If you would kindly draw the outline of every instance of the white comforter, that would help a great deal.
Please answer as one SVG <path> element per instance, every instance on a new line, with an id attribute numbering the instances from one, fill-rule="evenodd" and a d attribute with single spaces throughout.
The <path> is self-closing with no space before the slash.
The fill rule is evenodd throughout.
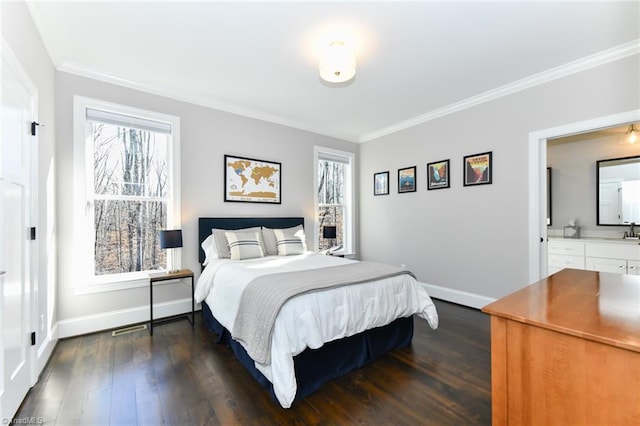
<path id="1" fill-rule="evenodd" d="M 368 329 L 385 325 L 400 317 L 405 317 L 415 314 L 426 320 L 433 329 L 437 328 L 438 320 L 436 309 L 425 288 L 410 275 L 404 274 L 375 282 L 340 287 L 325 291 L 311 292 L 292 298 L 283 305 L 276 319 L 272 337 L 271 364 L 256 364 L 256 368 L 272 382 L 277 399 L 284 408 L 290 407 L 295 397 L 297 386 L 294 371 L 293 357 L 308 348 L 316 349 L 327 342 L 354 335 Z M 198 302 L 206 301 L 216 319 L 228 330 L 232 331 L 242 291 L 253 278 L 265 274 L 306 269 L 315 269 L 354 261 L 310 252 L 301 255 L 291 256 L 273 256 L 243 261 L 217 260 L 207 265 L 198 280 L 195 291 L 195 297 Z"/>

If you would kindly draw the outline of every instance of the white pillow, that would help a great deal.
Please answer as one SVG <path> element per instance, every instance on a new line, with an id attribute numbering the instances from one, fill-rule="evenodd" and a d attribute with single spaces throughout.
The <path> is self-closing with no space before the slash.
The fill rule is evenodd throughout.
<path id="1" fill-rule="evenodd" d="M 283 256 L 301 254 L 306 251 L 306 244 L 303 226 L 299 225 L 295 227 L 283 229 L 274 229 L 274 233 L 276 238 L 276 243 L 278 255 Z"/>
<path id="2" fill-rule="evenodd" d="M 201 246 L 203 251 L 205 255 L 205 259 L 202 266 L 206 266 L 210 261 L 218 258 L 216 244 L 214 234 L 212 233 L 202 242 Z"/>
<path id="3" fill-rule="evenodd" d="M 278 255 L 275 233 L 274 235 L 274 229 L 268 228 L 263 227 L 261 233 L 262 231 L 262 237 L 264 245 L 266 255 Z"/>
<path id="4" fill-rule="evenodd" d="M 248 232 L 226 231 L 225 234 L 229 243 L 230 255 L 231 260 L 239 260 L 264 257 L 264 253 L 260 241 L 260 230 L 256 232 Z"/>
<path id="5" fill-rule="evenodd" d="M 212 229 L 212 233 L 213 233 L 216 244 L 217 258 L 222 259 L 228 259 L 231 257 L 229 247 L 229 243 L 225 234 L 227 231 L 240 232 L 260 232 L 261 227 L 251 227 L 253 228 L 248 228 L 232 230 L 216 229 L 217 228 Z M 263 249 L 264 252 L 264 246 Z"/>

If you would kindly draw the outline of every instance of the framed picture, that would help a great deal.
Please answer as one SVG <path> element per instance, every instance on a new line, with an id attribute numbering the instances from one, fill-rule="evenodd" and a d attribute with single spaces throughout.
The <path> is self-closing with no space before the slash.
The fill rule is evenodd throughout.
<path id="1" fill-rule="evenodd" d="M 225 202 L 249 202 L 281 204 L 281 163 L 236 156 L 224 155 L 225 185 Z"/>
<path id="2" fill-rule="evenodd" d="M 411 167 L 404 168 L 402 169 L 398 169 L 398 193 L 415 192 L 416 190 L 416 165 Z"/>
<path id="3" fill-rule="evenodd" d="M 389 195 L 389 170 L 384 172 L 379 172 L 374 174 L 374 196 L 381 195 Z"/>
<path id="4" fill-rule="evenodd" d="M 463 163 L 464 171 L 464 186 L 469 186 L 487 184 L 492 184 L 492 151 L 483 153 L 466 156 L 465 155 Z"/>
<path id="5" fill-rule="evenodd" d="M 428 163 L 427 166 L 427 190 L 450 188 L 449 171 L 449 159 L 436 162 Z"/>

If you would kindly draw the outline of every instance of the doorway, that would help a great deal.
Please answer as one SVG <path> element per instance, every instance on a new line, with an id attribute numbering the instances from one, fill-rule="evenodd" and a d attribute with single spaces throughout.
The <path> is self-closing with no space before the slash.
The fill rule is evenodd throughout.
<path id="1" fill-rule="evenodd" d="M 547 189 L 546 185 L 547 163 L 547 139 L 569 136 L 613 127 L 640 120 L 640 109 L 570 124 L 529 133 L 529 267 L 529 283 L 535 282 L 547 276 Z"/>

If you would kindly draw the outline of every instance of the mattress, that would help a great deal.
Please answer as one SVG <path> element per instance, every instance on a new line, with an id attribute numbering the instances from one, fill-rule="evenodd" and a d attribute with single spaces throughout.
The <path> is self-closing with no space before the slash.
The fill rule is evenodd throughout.
<path id="1" fill-rule="evenodd" d="M 297 386 L 293 358 L 308 348 L 314 349 L 322 347 L 326 343 L 352 336 L 367 330 L 389 324 L 398 318 L 409 317 L 415 314 L 428 322 L 433 329 L 437 328 L 438 320 L 436 309 L 424 286 L 409 275 L 404 274 L 371 282 L 342 286 L 333 289 L 306 293 L 289 299 L 282 307 L 275 321 L 271 339 L 271 358 L 269 363 L 255 363 L 255 367 L 273 384 L 273 391 L 279 403 L 285 408 L 290 407 L 296 396 Z M 197 282 L 195 296 L 198 302 L 206 301 L 214 317 L 226 330 L 233 330 L 235 320 L 243 290 L 255 278 L 263 275 L 314 268 L 320 274 L 324 268 L 356 261 L 310 252 L 292 256 L 274 256 L 238 261 L 226 259 L 212 261 L 206 266 Z"/>

